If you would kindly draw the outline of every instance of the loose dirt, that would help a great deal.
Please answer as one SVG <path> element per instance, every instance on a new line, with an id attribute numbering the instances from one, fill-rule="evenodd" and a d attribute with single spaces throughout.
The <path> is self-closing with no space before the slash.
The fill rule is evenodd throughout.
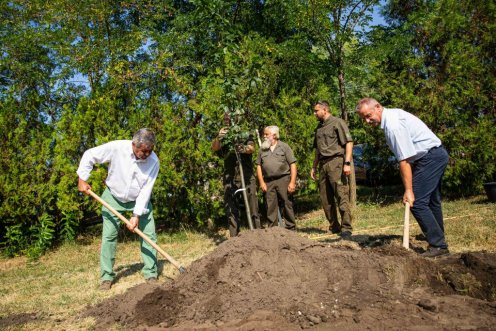
<path id="1" fill-rule="evenodd" d="M 116 326 L 123 329 L 152 330 L 296 330 L 309 328 L 319 330 L 496 330 L 496 254 L 484 252 L 456 254 L 434 259 L 424 259 L 414 252 L 401 249 L 399 241 L 371 238 L 359 242 L 349 241 L 316 242 L 280 228 L 267 229 L 242 232 L 240 236 L 221 243 L 213 252 L 191 264 L 186 272 L 173 281 L 156 285 L 142 284 L 88 309 L 82 315 L 95 317 L 97 330 Z"/>

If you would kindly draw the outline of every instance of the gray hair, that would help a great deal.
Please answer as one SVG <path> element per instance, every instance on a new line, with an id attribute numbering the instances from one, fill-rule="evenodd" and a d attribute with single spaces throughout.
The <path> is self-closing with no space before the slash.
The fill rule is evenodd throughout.
<path id="1" fill-rule="evenodd" d="M 143 145 L 147 147 L 152 148 L 154 147 L 156 142 L 155 135 L 150 129 L 146 128 L 142 128 L 137 131 L 134 135 L 132 140 L 135 146 L 139 148 Z"/>
<path id="2" fill-rule="evenodd" d="M 356 112 L 359 112 L 362 106 L 366 104 L 367 106 L 371 106 L 372 107 L 376 105 L 377 104 L 381 105 L 380 104 L 376 99 L 370 97 L 366 97 L 366 98 L 361 99 L 358 103 L 355 109 Z"/>
<path id="3" fill-rule="evenodd" d="M 270 130 L 274 135 L 275 133 L 275 136 L 278 140 L 280 137 L 279 131 L 280 133 L 280 131 L 278 126 L 272 125 L 274 126 L 266 126 L 268 127 L 264 128 Z"/>

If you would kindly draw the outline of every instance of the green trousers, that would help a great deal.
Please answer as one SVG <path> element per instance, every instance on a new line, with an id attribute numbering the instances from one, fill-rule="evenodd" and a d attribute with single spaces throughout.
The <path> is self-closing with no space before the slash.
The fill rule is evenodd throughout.
<path id="1" fill-rule="evenodd" d="M 101 272 L 100 277 L 101 281 L 112 280 L 116 277 L 113 269 L 115 258 L 117 243 L 118 231 L 120 227 L 120 220 L 109 210 L 105 207 L 102 207 L 103 224 L 100 263 Z M 142 271 L 145 279 L 152 277 L 157 277 L 157 265 L 156 250 L 149 244 L 140 237 L 141 254 L 144 264 Z M 154 242 L 156 242 L 156 234 L 151 201 L 148 205 L 149 213 L 140 216 L 138 228 L 148 237 Z M 121 213 L 134 210 L 135 202 L 122 203 L 113 197 L 108 188 L 102 194 L 102 199 L 108 203 L 112 207 Z"/>

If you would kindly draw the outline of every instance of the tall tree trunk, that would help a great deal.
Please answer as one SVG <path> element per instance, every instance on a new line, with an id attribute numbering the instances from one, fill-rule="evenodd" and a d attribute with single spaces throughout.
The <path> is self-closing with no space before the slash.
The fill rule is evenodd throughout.
<path id="1" fill-rule="evenodd" d="M 340 97 L 340 103 L 341 117 L 348 125 L 348 113 L 346 107 L 346 93 L 345 82 L 344 65 L 341 56 L 338 61 L 338 82 Z M 356 191 L 357 187 L 356 186 L 356 181 L 353 160 L 352 160 L 351 169 L 351 173 L 349 178 L 350 180 L 350 194 L 349 196 L 351 209 L 356 207 L 356 200 L 357 196 Z"/>
<path id="2" fill-rule="evenodd" d="M 338 83 L 340 98 L 340 102 L 341 118 L 347 122 L 348 122 L 348 113 L 346 107 L 346 95 L 345 82 L 345 78 L 342 60 L 339 60 L 338 69 Z"/>

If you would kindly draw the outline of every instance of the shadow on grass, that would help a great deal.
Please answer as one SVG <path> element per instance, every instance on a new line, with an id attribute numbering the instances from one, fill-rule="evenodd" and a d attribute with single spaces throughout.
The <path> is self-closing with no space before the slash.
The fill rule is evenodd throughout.
<path id="1" fill-rule="evenodd" d="M 326 230 L 324 230 L 317 227 L 310 227 L 306 226 L 308 227 L 299 227 L 297 228 L 298 232 L 302 232 L 309 235 L 323 235 L 327 234 L 332 235 Z"/>
<path id="2" fill-rule="evenodd" d="M 342 238 L 338 237 L 336 238 L 330 238 L 319 240 L 319 242 L 326 243 L 333 243 L 342 242 L 343 240 Z"/>
<path id="3" fill-rule="evenodd" d="M 141 263 L 131 263 L 133 264 L 128 264 L 117 266 L 119 267 L 114 268 L 116 275 L 114 282 L 117 282 L 122 278 L 128 277 L 134 274 L 139 273 L 140 273 L 145 264 Z M 157 269 L 159 278 L 162 275 L 165 264 L 170 264 L 170 262 L 164 259 L 158 259 L 157 264 Z"/>
<path id="4" fill-rule="evenodd" d="M 296 216 L 304 214 L 318 209 L 321 208 L 321 204 L 319 195 L 318 191 L 314 193 L 310 193 L 308 194 L 295 196 L 295 200 L 294 209 Z"/>
<path id="5" fill-rule="evenodd" d="M 471 204 L 476 205 L 484 205 L 484 206 L 488 205 L 492 205 L 496 206 L 496 203 L 488 199 L 488 197 L 486 196 L 481 195 L 481 196 L 477 198 L 470 202 Z M 464 198 L 460 198 L 460 200 L 464 200 Z"/>

